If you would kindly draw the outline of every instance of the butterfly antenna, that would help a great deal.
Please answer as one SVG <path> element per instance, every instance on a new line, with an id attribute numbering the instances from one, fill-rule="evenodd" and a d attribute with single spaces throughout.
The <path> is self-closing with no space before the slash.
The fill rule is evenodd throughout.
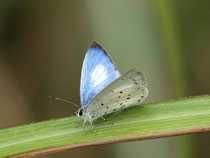
<path id="1" fill-rule="evenodd" d="M 49 98 L 60 101 L 67 102 L 65 103 L 71 104 L 79 108 L 80 107 L 76 104 L 72 102 L 65 99 L 58 98 L 53 96 L 49 96 Z"/>

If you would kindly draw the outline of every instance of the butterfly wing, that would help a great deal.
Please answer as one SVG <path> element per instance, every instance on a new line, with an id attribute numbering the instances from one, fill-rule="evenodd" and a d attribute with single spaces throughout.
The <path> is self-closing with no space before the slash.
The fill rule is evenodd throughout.
<path id="1" fill-rule="evenodd" d="M 108 54 L 106 52 L 97 42 L 93 42 L 87 52 L 83 63 L 81 78 L 80 88 L 80 92 L 81 104 L 83 109 L 86 108 L 96 95 L 100 92 L 106 87 L 120 76 L 120 72 L 116 69 L 115 65 Z"/>
<path id="2" fill-rule="evenodd" d="M 124 109 L 135 105 L 139 105 L 142 101 L 144 101 L 148 94 L 147 84 L 146 79 L 144 75 L 140 70 L 136 69 L 133 69 L 128 72 L 120 77 L 118 79 L 108 86 L 97 95 L 86 109 L 86 115 L 92 118 L 90 120 L 94 120 L 103 116 L 119 110 L 120 109 Z"/>

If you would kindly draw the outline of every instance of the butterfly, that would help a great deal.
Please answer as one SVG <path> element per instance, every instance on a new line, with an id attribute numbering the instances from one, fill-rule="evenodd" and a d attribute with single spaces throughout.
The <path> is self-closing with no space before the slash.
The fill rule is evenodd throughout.
<path id="1" fill-rule="evenodd" d="M 85 122 L 89 121 L 95 133 L 95 129 L 93 125 L 94 120 L 101 118 L 105 121 L 104 116 L 112 113 L 135 105 L 139 105 L 147 97 L 148 93 L 146 78 L 142 72 L 137 69 L 133 69 L 121 76 L 110 56 L 106 52 L 99 43 L 94 41 L 90 46 L 85 56 L 82 69 L 80 86 L 80 90 L 81 108 L 76 112 L 78 117 L 83 118 L 83 129 L 85 126 Z"/>
<path id="2" fill-rule="evenodd" d="M 83 119 L 83 132 L 85 129 L 85 123 L 88 121 L 91 125 L 95 134 L 97 134 L 95 128 L 93 124 L 94 121 L 100 118 L 106 121 L 108 121 L 103 117 L 114 112 L 137 105 L 144 101 L 148 94 L 147 82 L 144 74 L 140 70 L 136 68 L 129 71 L 121 76 L 110 56 L 106 52 L 98 42 L 94 41 L 90 46 L 85 56 L 82 68 L 81 76 L 80 89 L 80 93 L 81 107 L 75 113 L 78 117 Z M 57 99 L 72 103 L 72 102 L 57 98 L 53 99 Z"/>

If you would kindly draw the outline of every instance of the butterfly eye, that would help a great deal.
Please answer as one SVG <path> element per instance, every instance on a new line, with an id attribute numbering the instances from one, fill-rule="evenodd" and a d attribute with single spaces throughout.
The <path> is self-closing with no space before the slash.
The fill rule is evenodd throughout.
<path id="1" fill-rule="evenodd" d="M 80 109 L 79 114 L 78 112 L 79 116 L 81 116 L 83 115 L 83 109 Z"/>

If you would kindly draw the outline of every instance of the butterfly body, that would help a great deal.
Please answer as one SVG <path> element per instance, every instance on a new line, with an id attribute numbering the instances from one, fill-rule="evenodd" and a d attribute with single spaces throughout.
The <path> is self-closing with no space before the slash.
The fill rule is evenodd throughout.
<path id="1" fill-rule="evenodd" d="M 138 105 L 143 101 L 144 101 L 148 94 L 146 79 L 143 73 L 138 69 L 133 69 L 121 76 L 110 57 L 106 52 L 97 42 L 93 42 L 87 52 L 84 61 L 82 71 L 80 89 L 81 104 L 81 108 L 77 112 L 77 116 L 83 118 L 84 122 L 83 123 L 83 129 L 86 121 L 88 121 L 92 126 L 95 133 L 95 129 L 92 122 L 101 117 L 104 121 L 103 115 L 104 116 L 117 111 L 133 106 Z"/>

